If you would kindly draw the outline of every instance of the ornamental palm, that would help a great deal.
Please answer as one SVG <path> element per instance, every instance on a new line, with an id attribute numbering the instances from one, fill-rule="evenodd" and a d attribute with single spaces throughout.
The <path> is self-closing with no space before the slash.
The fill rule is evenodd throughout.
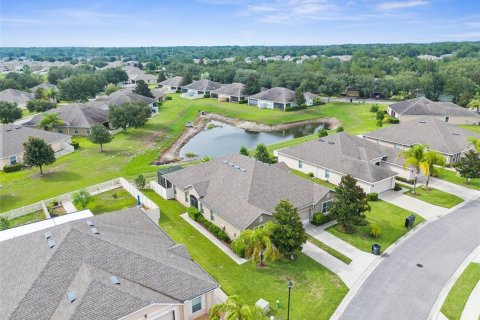
<path id="1" fill-rule="evenodd" d="M 413 194 L 417 193 L 416 192 L 417 177 L 420 172 L 420 168 L 422 160 L 424 157 L 424 155 L 427 151 L 428 146 L 420 144 L 411 147 L 411 148 L 400 153 L 400 157 L 405 158 L 403 167 L 409 167 L 414 168 L 415 175 L 414 180 L 413 190 Z"/>
<path id="2" fill-rule="evenodd" d="M 471 137 L 468 139 L 470 143 L 474 146 L 476 152 L 480 152 L 480 140 L 479 138 Z"/>
<path id="3" fill-rule="evenodd" d="M 45 128 L 45 130 L 49 131 L 56 127 L 64 124 L 64 121 L 59 117 L 57 113 L 49 113 L 51 114 L 45 113 L 47 114 L 44 114 L 40 122 L 39 123 L 39 127 L 41 127 Z"/>
<path id="4" fill-rule="evenodd" d="M 274 261 L 278 256 L 278 251 L 273 244 L 270 237 L 274 227 L 276 226 L 272 223 L 268 223 L 263 226 L 255 229 L 248 229 L 242 232 L 241 236 L 245 242 L 245 257 L 252 258 L 254 262 L 258 263 L 258 267 L 263 267 L 266 260 Z"/>
<path id="5" fill-rule="evenodd" d="M 446 160 L 444 156 L 434 151 L 429 151 L 425 152 L 424 156 L 420 163 L 420 168 L 422 172 L 427 178 L 427 179 L 425 187 L 428 191 L 428 189 L 430 178 L 435 172 L 435 166 L 440 166 L 444 167 L 446 164 Z"/>
<path id="6" fill-rule="evenodd" d="M 209 320 L 218 320 L 222 319 L 227 320 L 265 320 L 266 318 L 261 308 L 254 306 L 243 304 L 238 296 L 231 296 L 223 303 L 214 305 L 211 309 L 209 315 Z"/>

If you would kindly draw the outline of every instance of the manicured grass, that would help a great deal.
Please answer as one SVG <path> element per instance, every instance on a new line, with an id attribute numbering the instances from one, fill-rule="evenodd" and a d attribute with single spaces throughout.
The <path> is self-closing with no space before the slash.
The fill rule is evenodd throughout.
<path id="1" fill-rule="evenodd" d="M 367 219 L 369 221 L 370 225 L 364 226 L 355 226 L 356 232 L 352 234 L 347 234 L 339 231 L 333 226 L 326 229 L 330 233 L 360 249 L 367 252 L 371 252 L 371 246 L 375 243 L 382 245 L 382 251 L 386 250 L 389 246 L 405 234 L 406 234 L 408 230 L 404 228 L 405 218 L 412 214 L 412 212 L 406 210 L 381 200 L 373 202 L 370 201 L 371 211 L 366 213 Z M 376 224 L 381 228 L 382 232 L 381 236 L 377 238 L 373 238 L 369 235 L 371 224 Z M 418 215 L 416 215 L 415 224 L 416 225 L 425 220 Z"/>
<path id="2" fill-rule="evenodd" d="M 460 125 L 460 127 L 461 127 L 468 130 L 478 133 L 480 133 L 480 126 L 476 125 Z"/>
<path id="3" fill-rule="evenodd" d="M 465 200 L 459 197 L 449 193 L 436 189 L 430 188 L 427 190 L 422 187 L 417 187 L 415 196 L 413 193 L 413 188 L 405 193 L 407 195 L 437 206 L 439 206 L 447 208 L 451 208 L 459 204 Z"/>
<path id="4" fill-rule="evenodd" d="M 292 169 L 291 172 L 296 175 L 303 178 L 307 179 L 313 182 L 323 186 L 329 189 L 334 190 L 336 186 L 336 185 L 333 184 L 315 177 L 311 177 L 308 175 L 304 173 L 297 170 Z"/>
<path id="5" fill-rule="evenodd" d="M 352 260 L 346 256 L 334 249 L 317 239 L 311 236 L 308 236 L 308 241 L 309 241 L 321 249 L 338 259 L 347 264 L 350 264 Z"/>
<path id="6" fill-rule="evenodd" d="M 194 259 L 220 283 L 222 289 L 229 295 L 240 295 L 247 303 L 254 304 L 260 297 L 268 301 L 275 318 L 281 317 L 286 320 L 288 291 L 287 286 L 288 279 L 292 280 L 294 284 L 291 294 L 291 319 L 329 319 L 348 290 L 340 278 L 302 253 L 296 261 L 277 260 L 273 263 L 268 263 L 264 269 L 257 269 L 251 261 L 239 266 L 179 216 L 186 210 L 178 202 L 171 200 L 165 200 L 150 190 L 146 190 L 145 195 L 158 204 L 161 210 L 160 226 L 177 242 L 185 245 Z M 275 301 L 280 300 L 281 308 L 277 309 Z"/>
<path id="7" fill-rule="evenodd" d="M 134 207 L 137 203 L 134 197 L 131 196 L 125 189 L 121 188 L 110 190 L 96 195 L 92 197 L 92 201 L 87 207 L 95 215 L 124 209 Z"/>
<path id="8" fill-rule="evenodd" d="M 41 210 L 37 210 L 28 214 L 14 218 L 10 220 L 9 221 L 9 228 L 11 228 L 31 223 L 40 221 L 46 219 L 45 213 Z"/>
<path id="9" fill-rule="evenodd" d="M 450 291 L 440 311 L 450 320 L 459 320 L 461 316 L 463 310 L 471 293 L 477 284 L 480 280 L 480 263 L 470 263 L 458 279 Z"/>
<path id="10" fill-rule="evenodd" d="M 473 189 L 480 190 L 480 179 L 473 179 L 471 180 L 467 183 L 465 178 L 459 176 L 456 171 L 440 168 L 436 168 L 437 172 L 438 173 L 437 178 L 456 184 L 467 188 Z"/>
<path id="11" fill-rule="evenodd" d="M 36 114 L 39 112 L 31 112 L 27 109 L 22 109 L 22 117 L 28 117 Z"/>

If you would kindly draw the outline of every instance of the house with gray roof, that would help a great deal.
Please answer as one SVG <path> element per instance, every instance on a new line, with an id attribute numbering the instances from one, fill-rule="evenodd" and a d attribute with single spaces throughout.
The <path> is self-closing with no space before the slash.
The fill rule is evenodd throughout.
<path id="1" fill-rule="evenodd" d="M 73 148 L 70 144 L 72 136 L 59 133 L 46 131 L 28 127 L 24 127 L 19 125 L 9 124 L 0 124 L 0 170 L 6 165 L 12 165 L 18 163 L 23 163 L 23 159 L 24 149 L 23 144 L 27 141 L 30 136 L 39 138 L 43 140 L 52 147 L 57 156 L 63 155 L 68 153 L 73 152 Z"/>
<path id="2" fill-rule="evenodd" d="M 134 84 L 135 84 L 140 80 L 142 80 L 148 84 L 158 83 L 157 82 L 157 78 L 155 75 L 147 74 L 146 72 L 135 66 L 128 65 L 123 68 L 123 69 L 127 74 L 128 75 L 128 79 L 127 83 Z"/>
<path id="3" fill-rule="evenodd" d="M 30 100 L 34 98 L 34 94 L 32 93 L 14 89 L 7 89 L 0 92 L 0 101 L 5 101 L 11 103 L 16 103 L 20 108 L 25 109 L 28 102 Z"/>
<path id="4" fill-rule="evenodd" d="M 205 94 L 210 94 L 210 92 L 219 88 L 223 86 L 223 84 L 206 79 L 200 79 L 202 80 L 195 81 L 187 85 L 181 87 L 182 95 L 180 97 L 193 99 L 198 98 L 203 98 Z"/>
<path id="5" fill-rule="evenodd" d="M 318 95 L 311 92 L 304 92 L 303 95 L 305 99 L 305 105 L 308 106 L 313 106 L 315 104 L 315 100 L 318 96 Z"/>
<path id="6" fill-rule="evenodd" d="M 42 83 L 38 85 L 31 88 L 30 89 L 31 92 L 34 93 L 40 88 L 45 89 L 52 90 L 56 90 L 57 88 L 58 87 L 54 84 L 48 83 Z"/>
<path id="7" fill-rule="evenodd" d="M 329 189 L 294 175 L 276 166 L 266 164 L 245 156 L 237 154 L 209 161 L 195 166 L 191 166 L 163 174 L 159 173 L 158 180 L 162 195 L 168 199 L 175 199 L 187 207 L 193 206 L 201 212 L 205 218 L 223 229 L 234 240 L 244 229 L 251 229 L 270 221 L 276 206 L 282 199 L 286 199 L 296 207 L 301 218 L 306 223 L 311 220 L 314 213 L 319 212 L 327 212 L 333 196 Z"/>
<path id="8" fill-rule="evenodd" d="M 108 116 L 109 111 L 98 107 L 91 106 L 84 104 L 74 103 L 72 104 L 62 105 L 57 108 L 49 110 L 44 113 L 48 114 L 57 113 L 60 119 L 64 121 L 64 124 L 55 128 L 56 132 L 63 133 L 70 135 L 75 135 L 86 136 L 90 134 L 90 128 L 96 124 L 101 124 L 110 129 Z M 43 114 L 37 114 L 30 120 L 22 125 L 24 126 L 33 127 L 37 127 L 42 119 Z"/>
<path id="9" fill-rule="evenodd" d="M 185 320 L 196 319 L 205 315 L 214 303 L 214 290 L 219 287 L 217 282 L 193 260 L 185 246 L 177 244 L 156 224 L 149 219 L 138 207 L 68 222 L 0 242 L 0 285 L 2 289 L 0 296 L 0 319 L 23 320 L 130 319 Z"/>
<path id="10" fill-rule="evenodd" d="M 469 137 L 480 138 L 480 134 L 470 131 L 436 118 L 425 117 L 417 120 L 412 120 L 377 130 L 363 135 L 365 139 L 382 145 L 401 150 L 406 150 L 415 145 L 422 144 L 427 145 L 430 149 L 442 154 L 446 157 L 447 163 L 455 163 L 467 152 L 475 147 L 469 141 Z"/>
<path id="11" fill-rule="evenodd" d="M 211 91 L 211 97 L 216 98 L 220 101 L 239 102 L 245 100 L 248 96 L 245 91 L 245 85 L 241 83 L 231 83 L 233 84 L 228 84 L 221 87 L 217 89 Z"/>
<path id="12" fill-rule="evenodd" d="M 289 89 L 281 87 L 273 87 L 275 88 L 268 89 L 256 94 L 252 95 L 248 97 L 248 104 L 252 106 L 256 106 L 261 109 L 276 109 L 280 110 L 285 111 L 286 108 L 296 106 L 295 99 L 295 92 Z"/>
<path id="13" fill-rule="evenodd" d="M 108 110 L 110 106 L 117 105 L 121 105 L 127 103 L 133 103 L 140 102 L 144 103 L 149 106 L 153 114 L 158 113 L 157 99 L 141 95 L 134 93 L 131 89 L 133 88 L 126 88 L 114 92 L 108 95 L 101 96 L 97 98 L 86 103 L 87 106 L 89 106 L 103 109 Z"/>
<path id="14" fill-rule="evenodd" d="M 158 84 L 160 88 L 165 88 L 169 94 L 170 93 L 176 92 L 176 91 L 181 89 L 181 86 L 183 82 L 183 77 L 179 76 L 175 76 L 175 77 L 170 78 L 163 81 Z"/>
<path id="15" fill-rule="evenodd" d="M 329 182 L 338 185 L 342 177 L 348 174 L 352 176 L 357 180 L 357 184 L 367 193 L 380 193 L 394 188 L 396 175 L 408 179 L 412 179 L 414 172 L 407 168 L 403 168 L 403 159 L 398 155 L 401 151 L 377 144 L 346 133 L 342 132 L 336 134 L 275 151 L 274 153 L 278 158 L 278 162 L 283 162 L 289 167 L 307 174 L 311 174 L 315 177 Z"/>
<path id="16" fill-rule="evenodd" d="M 403 101 L 389 105 L 387 111 L 389 115 L 403 121 L 417 120 L 424 117 L 430 117 L 454 124 L 480 124 L 480 114 L 474 111 L 459 106 L 451 102 L 444 102 L 440 101 L 434 102 L 425 97 L 419 97 L 417 98 Z"/>

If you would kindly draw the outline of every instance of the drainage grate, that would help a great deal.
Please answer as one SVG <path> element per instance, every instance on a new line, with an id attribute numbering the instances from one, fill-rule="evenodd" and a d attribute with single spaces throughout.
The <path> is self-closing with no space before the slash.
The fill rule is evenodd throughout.
<path id="1" fill-rule="evenodd" d="M 418 266 L 416 267 L 423 268 L 423 265 L 419 263 L 415 265 Z"/>

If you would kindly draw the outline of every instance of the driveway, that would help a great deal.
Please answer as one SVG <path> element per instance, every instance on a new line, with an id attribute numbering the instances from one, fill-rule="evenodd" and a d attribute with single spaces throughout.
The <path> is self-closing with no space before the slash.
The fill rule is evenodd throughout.
<path id="1" fill-rule="evenodd" d="M 480 198 L 475 200 L 467 202 L 450 213 L 430 222 L 400 244 L 381 262 L 360 287 L 339 319 L 399 320 L 410 319 L 427 319 L 433 306 L 442 289 L 461 264 L 480 243 Z"/>

